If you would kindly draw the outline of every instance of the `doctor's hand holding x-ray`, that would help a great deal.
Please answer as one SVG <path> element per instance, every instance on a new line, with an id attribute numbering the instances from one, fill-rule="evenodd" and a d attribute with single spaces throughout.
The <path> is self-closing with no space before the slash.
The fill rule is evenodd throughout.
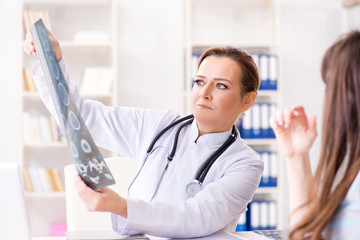
<path id="1" fill-rule="evenodd" d="M 220 230 L 234 232 L 240 215 L 244 213 L 258 186 L 263 168 L 263 164 L 256 153 L 240 138 L 236 125 L 239 119 L 255 100 L 260 83 L 258 70 L 251 56 L 241 49 L 230 47 L 209 49 L 203 53 L 198 66 L 198 70 L 192 92 L 192 115 L 184 117 L 172 110 L 158 110 L 134 108 L 122 106 L 107 106 L 97 101 L 82 98 L 75 83 L 70 80 L 68 67 L 57 40 L 49 33 L 60 66 L 74 100 L 95 142 L 99 146 L 138 161 L 138 171 L 130 186 L 131 196 L 120 196 L 108 188 L 99 189 L 95 191 L 87 187 L 80 177 L 76 177 L 75 182 L 79 194 L 89 211 L 99 211 L 110 212 L 114 230 L 123 235 L 144 233 L 164 237 L 197 237 L 209 235 Z M 52 115 L 58 119 L 40 64 L 35 62 L 32 71 L 40 96 Z M 31 37 L 28 33 L 24 45 L 24 50 L 27 54 L 37 55 Z"/>
<path id="2" fill-rule="evenodd" d="M 95 191 L 89 188 L 80 177 L 81 176 L 77 175 L 74 180 L 75 185 L 79 194 L 79 195 L 84 202 L 86 206 L 89 211 L 112 212 L 126 217 L 126 204 L 125 200 L 109 188 L 99 189 Z M 26 33 L 26 39 L 24 43 L 24 50 L 28 55 L 32 55 L 37 56 L 36 51 L 30 32 Z M 52 34 L 49 30 L 49 38 L 52 43 L 57 60 L 60 61 L 63 57 L 59 42 Z M 118 203 L 120 202 L 123 201 L 123 204 L 115 204 L 112 202 Z M 123 207 L 119 209 L 122 205 Z"/>

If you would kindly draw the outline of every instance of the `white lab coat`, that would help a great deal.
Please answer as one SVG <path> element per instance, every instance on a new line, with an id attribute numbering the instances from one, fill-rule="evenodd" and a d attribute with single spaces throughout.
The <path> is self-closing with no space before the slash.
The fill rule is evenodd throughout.
<path id="1" fill-rule="evenodd" d="M 126 198 L 128 219 L 112 214 L 111 218 L 114 230 L 120 234 L 134 234 L 143 233 L 165 237 L 195 237 L 209 235 L 219 230 L 234 231 L 240 215 L 246 211 L 246 206 L 250 202 L 259 183 L 264 164 L 259 159 L 257 154 L 238 136 L 236 140 L 215 162 L 210 169 L 202 185 L 203 190 L 193 198 L 188 197 L 185 190 L 187 184 L 194 180 L 197 171 L 204 161 L 223 144 L 230 135 L 231 131 L 203 135 L 194 143 L 198 136 L 198 131 L 196 120 L 181 130 L 175 156 L 164 173 L 168 155 L 172 149 L 175 132 L 181 123 L 166 132 L 158 141 L 148 157 L 146 151 L 157 133 L 166 126 L 180 117 L 178 113 L 170 110 L 164 111 L 108 106 L 96 101 L 81 99 L 77 86 L 69 80 L 69 71 L 63 58 L 60 65 L 72 95 L 85 123 L 97 145 L 139 161 L 139 169 L 142 168 L 131 189 L 131 197 Z M 52 115 L 58 120 L 56 112 L 40 64 L 36 62 L 32 71 L 40 96 Z M 152 201 L 150 201 L 157 187 L 158 189 Z"/>

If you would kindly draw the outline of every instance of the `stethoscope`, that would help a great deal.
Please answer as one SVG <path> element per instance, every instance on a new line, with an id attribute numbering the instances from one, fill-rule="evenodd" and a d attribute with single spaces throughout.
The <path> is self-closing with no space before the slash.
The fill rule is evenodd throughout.
<path id="1" fill-rule="evenodd" d="M 195 197 L 196 194 L 202 190 L 202 184 L 205 178 L 211 167 L 218 157 L 235 141 L 237 136 L 237 132 L 235 126 L 233 126 L 232 131 L 229 137 L 218 150 L 214 152 L 201 166 L 198 170 L 196 174 L 195 179 L 191 182 L 187 184 L 186 188 L 186 192 L 189 197 Z M 161 181 L 166 170 L 170 162 L 172 161 L 176 151 L 179 135 L 181 130 L 186 126 L 192 123 L 194 119 L 194 115 L 189 115 L 184 117 L 177 120 L 166 127 L 158 133 L 150 144 L 147 150 L 147 156 L 141 167 L 133 180 L 129 186 L 128 191 L 129 192 L 132 185 L 135 180 L 138 176 L 146 162 L 148 156 L 153 149 L 155 144 L 158 140 L 164 133 L 178 124 L 184 122 L 177 130 L 175 136 L 172 149 L 169 156 L 167 158 L 168 162 L 160 178 L 160 180 L 152 197 L 150 201 L 153 199 L 156 194 Z"/>

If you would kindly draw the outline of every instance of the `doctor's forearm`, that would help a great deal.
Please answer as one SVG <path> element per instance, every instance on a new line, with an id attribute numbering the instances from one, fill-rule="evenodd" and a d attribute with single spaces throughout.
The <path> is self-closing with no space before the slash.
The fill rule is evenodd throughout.
<path id="1" fill-rule="evenodd" d="M 118 196 L 118 198 L 114 199 L 112 199 L 110 208 L 112 213 L 122 216 L 122 217 L 127 218 L 127 204 L 126 199 L 122 198 L 123 197 Z"/>

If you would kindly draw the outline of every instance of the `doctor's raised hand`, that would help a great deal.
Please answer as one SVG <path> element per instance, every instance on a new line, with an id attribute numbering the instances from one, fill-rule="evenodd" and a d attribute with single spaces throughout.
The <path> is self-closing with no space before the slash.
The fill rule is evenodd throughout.
<path id="1" fill-rule="evenodd" d="M 35 49 L 31 34 L 29 33 L 31 32 L 27 32 L 25 42 L 24 40 L 23 48 L 26 54 L 27 53 L 28 55 L 32 55 L 36 56 L 36 49 Z M 63 55 L 62 54 L 62 50 L 61 50 L 59 42 L 53 35 L 49 30 L 48 33 L 49 39 L 52 44 L 57 60 L 58 61 L 60 61 Z"/>
<path id="2" fill-rule="evenodd" d="M 201 56 L 192 92 L 192 115 L 184 116 L 170 109 L 166 110 L 147 109 L 124 106 L 107 106 L 100 102 L 81 97 L 75 82 L 70 79 L 69 69 L 63 56 L 57 40 L 51 34 L 53 45 L 56 49 L 58 61 L 75 103 L 96 145 L 138 162 L 138 171 L 130 186 L 129 196 L 120 196 L 109 188 L 95 190 L 89 189 L 77 175 L 75 183 L 80 197 L 90 211 L 102 211 L 110 213 L 114 231 L 124 235 L 144 233 L 163 237 L 178 238 L 188 238 L 206 236 L 221 230 L 234 233 L 240 215 L 244 214 L 259 184 L 263 167 L 257 153 L 249 147 L 241 137 L 237 128 L 242 113 L 249 109 L 256 97 L 260 82 L 257 66 L 251 56 L 244 50 L 232 47 L 217 47 L 206 50 Z M 32 72 L 40 97 L 54 118 L 58 119 L 54 104 L 47 88 L 46 80 L 40 64 L 36 62 L 33 67 Z M 24 50 L 29 54 L 35 53 L 31 39 L 28 35 L 24 44 Z"/>

